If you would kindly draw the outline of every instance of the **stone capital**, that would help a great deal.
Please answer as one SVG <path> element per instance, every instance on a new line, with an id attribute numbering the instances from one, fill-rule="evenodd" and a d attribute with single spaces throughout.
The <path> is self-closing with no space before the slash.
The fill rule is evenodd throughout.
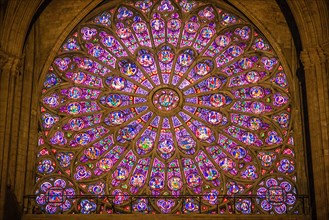
<path id="1" fill-rule="evenodd" d="M 306 69 L 309 68 L 313 67 L 315 65 L 325 63 L 326 59 L 326 55 L 324 49 L 323 49 L 319 46 L 316 47 L 304 49 L 301 53 L 300 58 L 303 64 Z"/>
<path id="2" fill-rule="evenodd" d="M 22 62 L 21 58 L 11 55 L 0 49 L 0 71 L 1 71 L 5 74 L 7 73 L 13 75 L 11 76 L 16 76 L 20 74 L 22 72 L 21 70 L 22 66 Z"/>

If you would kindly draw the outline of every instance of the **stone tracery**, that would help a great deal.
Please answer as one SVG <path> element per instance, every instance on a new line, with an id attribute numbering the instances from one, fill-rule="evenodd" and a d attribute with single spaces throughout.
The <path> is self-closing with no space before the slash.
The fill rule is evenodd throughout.
<path id="1" fill-rule="evenodd" d="M 116 6 L 81 24 L 65 42 L 50 68 L 45 80 L 42 98 L 41 117 L 44 136 L 40 140 L 40 150 L 38 162 L 38 173 L 46 176 L 37 180 L 38 204 L 50 213 L 57 212 L 45 197 L 52 183 L 63 182 L 70 186 L 76 194 L 110 194 L 115 196 L 114 203 L 122 206 L 123 211 L 131 194 L 168 195 L 203 195 L 202 205 L 209 210 L 219 203 L 224 213 L 231 213 L 232 207 L 229 202 L 216 200 L 216 195 L 253 194 L 257 191 L 260 197 L 254 205 L 248 199 L 239 201 L 236 208 L 241 213 L 272 211 L 279 214 L 294 208 L 295 180 L 293 142 L 290 123 L 290 104 L 287 75 L 267 40 L 249 22 L 216 6 L 192 1 L 173 2 L 166 0 L 156 2 L 146 1 Z M 140 212 L 159 210 L 164 213 L 180 210 L 184 212 L 195 212 L 200 207 L 192 197 L 182 205 L 173 200 L 157 200 L 151 204 L 138 200 L 134 206 Z M 71 199 L 63 191 L 57 189 L 48 194 L 56 194 L 52 201 L 62 197 L 71 202 L 60 204 L 64 211 L 92 212 L 96 201 Z M 264 200 L 264 192 L 269 192 L 275 196 Z M 101 206 L 105 211 L 109 202 L 105 200 Z M 275 208 L 265 201 L 275 200 Z M 270 173 L 273 177 L 261 177 Z M 286 195 L 289 191 L 289 202 Z"/>

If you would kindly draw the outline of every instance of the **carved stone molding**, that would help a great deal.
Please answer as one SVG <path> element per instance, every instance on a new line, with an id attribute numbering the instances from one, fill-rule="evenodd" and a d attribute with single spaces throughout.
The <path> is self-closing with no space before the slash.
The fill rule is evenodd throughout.
<path id="1" fill-rule="evenodd" d="M 317 47 L 305 49 L 301 52 L 300 58 L 305 68 L 306 69 L 307 69 L 317 64 L 320 64 L 325 63 L 326 59 L 328 59 L 327 56 L 328 56 L 323 48 L 319 46 L 317 46 Z"/>
<path id="2" fill-rule="evenodd" d="M 0 72 L 1 70 L 4 74 L 7 72 L 13 76 L 15 76 L 19 75 L 22 71 L 22 59 L 18 57 L 10 55 L 4 51 L 2 50 L 0 50 Z"/>
<path id="3" fill-rule="evenodd" d="M 326 57 L 327 61 L 329 61 L 329 41 L 321 45 L 321 47 L 323 50 Z"/>
<path id="4" fill-rule="evenodd" d="M 4 51 L 0 50 L 0 68 L 2 69 L 7 61 L 8 61 L 8 56 Z"/>

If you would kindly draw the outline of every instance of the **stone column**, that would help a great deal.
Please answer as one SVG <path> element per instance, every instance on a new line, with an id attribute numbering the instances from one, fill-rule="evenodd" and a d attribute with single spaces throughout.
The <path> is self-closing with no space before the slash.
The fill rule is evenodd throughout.
<path id="1" fill-rule="evenodd" d="M 329 215 L 329 159 L 328 126 L 329 126 L 328 107 L 329 102 L 328 95 L 329 90 L 328 89 L 328 55 L 322 47 L 318 46 L 319 47 L 310 48 L 303 50 L 301 54 L 301 60 L 304 66 L 305 74 L 307 99 L 310 136 L 310 140 L 311 146 L 306 146 L 311 149 L 313 169 L 314 181 L 316 210 L 318 219 L 327 219 Z"/>
<path id="2" fill-rule="evenodd" d="M 15 172 L 9 172 L 10 168 L 10 162 L 11 158 L 10 155 L 15 147 L 11 145 L 12 132 L 13 126 L 12 127 L 13 109 L 16 80 L 19 75 L 21 67 L 21 59 L 18 57 L 9 54 L 4 51 L 0 51 L 0 92 L 1 90 L 0 99 L 0 164 L 0 218 L 4 216 L 5 204 L 8 194 L 8 190 L 14 190 L 11 187 L 12 183 L 10 180 L 11 176 L 15 175 Z"/>

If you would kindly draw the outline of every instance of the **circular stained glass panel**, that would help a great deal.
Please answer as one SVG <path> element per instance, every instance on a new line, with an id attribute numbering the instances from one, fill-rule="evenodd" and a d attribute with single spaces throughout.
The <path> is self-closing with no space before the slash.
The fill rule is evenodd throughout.
<path id="1" fill-rule="evenodd" d="M 220 4 L 194 0 L 154 0 L 106 2 L 77 26 L 63 43 L 44 77 L 41 99 L 40 125 L 42 129 L 36 162 L 37 178 L 35 192 L 38 204 L 46 213 L 71 212 L 90 213 L 110 206 L 107 200 L 101 206 L 91 199 L 77 201 L 69 195 L 105 194 L 114 196 L 113 201 L 123 213 L 130 201 L 128 195 L 170 196 L 190 195 L 182 212 L 193 212 L 199 209 L 194 197 L 202 198 L 201 213 L 216 210 L 226 213 L 238 212 L 243 214 L 272 212 L 279 214 L 293 211 L 296 203 L 296 165 L 294 140 L 290 123 L 292 106 L 290 97 L 289 74 L 269 43 L 257 28 L 241 15 L 232 12 L 225 7 L 225 1 Z M 143 213 L 155 209 L 165 213 L 180 210 L 182 204 L 174 199 L 148 200 L 139 199 L 131 206 Z M 252 194 L 257 193 L 259 197 L 255 202 L 245 198 L 236 202 L 236 208 L 231 202 L 218 199 L 216 195 Z M 45 198 L 47 193 L 52 196 L 50 201 Z"/>

